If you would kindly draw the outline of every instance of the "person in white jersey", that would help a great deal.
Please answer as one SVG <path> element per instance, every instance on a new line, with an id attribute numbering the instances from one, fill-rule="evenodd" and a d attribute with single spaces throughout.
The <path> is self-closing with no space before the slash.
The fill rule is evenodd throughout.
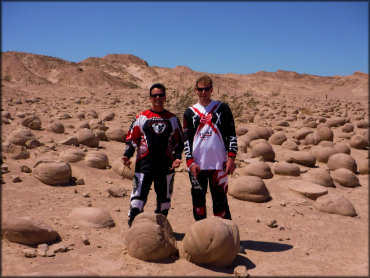
<path id="1" fill-rule="evenodd" d="M 228 182 L 227 175 L 232 174 L 236 167 L 234 161 L 238 150 L 234 119 L 230 107 L 225 103 L 211 99 L 211 95 L 213 90 L 213 84 L 212 80 L 209 76 L 205 75 L 197 79 L 195 85 L 195 90 L 198 96 L 198 103 L 186 109 L 184 113 L 183 127 L 184 129 L 184 149 L 190 180 L 192 187 L 191 191 L 193 208 L 193 216 L 196 221 L 203 219 L 207 217 L 206 206 L 206 196 L 208 184 L 209 183 L 213 204 L 213 215 L 232 220 L 227 198 Z"/>

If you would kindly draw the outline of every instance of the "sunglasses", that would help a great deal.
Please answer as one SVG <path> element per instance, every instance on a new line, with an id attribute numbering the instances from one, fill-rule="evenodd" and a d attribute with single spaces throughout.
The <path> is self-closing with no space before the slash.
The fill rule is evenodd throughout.
<path id="1" fill-rule="evenodd" d="M 159 97 L 164 97 L 165 95 L 165 93 L 160 93 L 162 94 L 156 94 L 150 96 L 154 98 Z"/>
<path id="2" fill-rule="evenodd" d="M 197 90 L 200 92 L 204 91 L 207 92 L 212 88 L 211 85 L 210 87 L 206 87 L 202 88 L 197 87 Z"/>

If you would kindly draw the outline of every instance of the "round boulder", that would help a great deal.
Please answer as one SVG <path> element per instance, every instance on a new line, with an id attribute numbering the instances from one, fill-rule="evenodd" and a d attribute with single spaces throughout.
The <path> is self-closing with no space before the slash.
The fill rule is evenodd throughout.
<path id="1" fill-rule="evenodd" d="M 270 143 L 266 142 L 262 142 L 257 144 L 252 147 L 252 157 L 257 157 L 261 156 L 265 161 L 274 161 L 275 157 L 275 153 Z"/>
<path id="2" fill-rule="evenodd" d="M 105 169 L 109 166 L 109 162 L 108 158 L 106 154 L 99 151 L 91 151 L 90 153 L 89 151 L 85 158 L 86 164 L 90 167 L 94 168 Z"/>
<path id="3" fill-rule="evenodd" d="M 81 208 L 76 208 L 72 210 L 70 214 L 68 216 L 74 223 L 82 226 L 95 228 L 97 229 L 116 226 L 111 216 L 103 209 L 95 207 L 79 207 Z"/>
<path id="4" fill-rule="evenodd" d="M 22 125 L 29 128 L 33 130 L 39 130 L 41 127 L 41 122 L 40 118 L 36 115 L 31 115 L 24 118 L 21 123 Z"/>
<path id="5" fill-rule="evenodd" d="M 316 146 L 311 149 L 310 152 L 316 159 L 318 161 L 323 163 L 327 163 L 329 157 L 336 153 L 333 148 L 334 147 L 322 147 Z"/>
<path id="6" fill-rule="evenodd" d="M 327 194 L 316 199 L 314 206 L 316 209 L 322 212 L 341 215 L 346 216 L 350 216 L 352 217 L 357 215 L 355 208 L 351 202 L 349 200 L 342 196 L 337 195 Z"/>
<path id="7" fill-rule="evenodd" d="M 108 139 L 111 141 L 125 142 L 126 133 L 125 132 L 122 128 L 116 127 L 111 127 L 113 128 L 109 128 L 105 133 Z"/>
<path id="8" fill-rule="evenodd" d="M 55 121 L 49 124 L 45 127 L 46 130 L 51 131 L 55 133 L 64 133 L 65 129 L 65 128 L 62 122 L 59 121 Z"/>
<path id="9" fill-rule="evenodd" d="M 242 168 L 241 172 L 247 175 L 261 177 L 259 178 L 265 179 L 269 179 L 273 177 L 270 167 L 266 162 L 262 161 L 254 161 L 247 165 L 246 167 Z"/>
<path id="10" fill-rule="evenodd" d="M 270 194 L 264 182 L 260 177 L 254 176 L 240 176 L 234 180 L 229 184 L 228 193 L 231 196 L 237 199 L 249 201 L 254 202 L 263 202 L 269 198 Z"/>
<path id="11" fill-rule="evenodd" d="M 298 151 L 299 149 L 298 145 L 297 144 L 297 143 L 290 139 L 288 139 L 288 140 L 282 143 L 282 147 L 285 149 L 291 150 L 294 151 Z"/>
<path id="12" fill-rule="evenodd" d="M 353 172 L 348 169 L 344 168 L 339 168 L 334 171 L 331 172 L 331 175 L 334 181 L 334 182 L 346 187 L 353 187 L 360 186 L 359 179 Z"/>
<path id="13" fill-rule="evenodd" d="M 348 169 L 354 173 L 356 173 L 357 169 L 357 164 L 354 158 L 351 156 L 347 154 L 343 153 L 338 153 L 329 157 L 327 164 L 327 166 L 329 169 L 334 171 L 335 170 L 340 168 L 344 168 Z"/>
<path id="14" fill-rule="evenodd" d="M 49 185 L 62 185 L 70 182 L 72 173 L 70 165 L 66 161 L 47 159 L 37 161 L 33 168 L 34 168 L 33 172 L 33 176 L 42 182 Z"/>
<path id="15" fill-rule="evenodd" d="M 161 214 L 148 213 L 144 212 L 136 216 L 131 227 L 127 232 L 125 241 L 128 254 L 138 259 L 146 261 L 160 261 L 168 258 L 177 252 L 176 242 L 171 225 L 165 216 Z"/>
<path id="16" fill-rule="evenodd" d="M 299 151 L 295 152 L 290 152 L 290 153 L 286 155 L 286 162 L 293 162 L 304 166 L 311 167 L 315 166 L 316 162 L 316 158 L 308 151 Z"/>
<path id="17" fill-rule="evenodd" d="M 282 145 L 287 139 L 287 138 L 284 132 L 280 131 L 277 132 L 272 135 L 271 136 L 268 141 L 272 144 L 277 145 Z"/>
<path id="18" fill-rule="evenodd" d="M 99 137 L 94 134 L 90 129 L 84 128 L 77 132 L 76 136 L 79 143 L 90 147 L 98 147 L 99 145 Z"/>
<path id="19" fill-rule="evenodd" d="M 86 154 L 85 152 L 80 149 L 68 149 L 62 152 L 58 155 L 62 158 L 61 159 L 69 163 L 74 163 L 83 160 Z"/>
<path id="20" fill-rule="evenodd" d="M 48 243 L 56 241 L 58 237 L 58 233 L 54 229 L 47 225 L 43 223 L 34 220 L 29 217 L 24 216 L 22 217 L 8 217 L 2 221 L 2 236 L 10 241 L 22 244 L 31 246 L 36 245 L 43 243 Z"/>
<path id="21" fill-rule="evenodd" d="M 317 168 L 315 169 L 311 169 L 306 173 L 302 175 L 302 177 L 303 179 L 314 183 L 325 187 L 334 187 L 333 179 L 330 174 L 328 169 Z"/>
<path id="22" fill-rule="evenodd" d="M 11 132 L 6 140 L 10 143 L 17 145 L 25 146 L 26 142 L 29 140 L 34 139 L 36 138 L 30 129 L 22 128 Z"/>
<path id="23" fill-rule="evenodd" d="M 317 127 L 317 133 L 321 139 L 323 142 L 323 140 L 328 141 L 333 141 L 334 135 L 334 134 L 330 127 L 325 125 L 324 125 Z"/>
<path id="24" fill-rule="evenodd" d="M 347 144 L 338 142 L 339 143 L 337 143 L 333 146 L 333 150 L 337 153 L 344 153 L 350 155 L 351 151 L 350 147 Z"/>
<path id="25" fill-rule="evenodd" d="M 317 133 L 310 133 L 305 137 L 304 142 L 307 145 L 318 145 L 320 143 L 321 139 Z"/>
<path id="26" fill-rule="evenodd" d="M 287 162 L 281 161 L 283 162 L 277 162 L 274 166 L 274 172 L 276 175 L 289 176 L 300 176 L 300 168 L 296 165 Z"/>
<path id="27" fill-rule="evenodd" d="M 219 217 L 212 216 L 212 217 L 200 220 L 192 224 L 184 236 L 182 248 L 180 250 L 180 256 L 194 263 L 204 265 L 220 267 L 226 267 L 232 264 L 238 254 L 240 246 L 240 240 L 238 227 L 231 220 L 223 219 Z"/>
<path id="28" fill-rule="evenodd" d="M 368 147 L 368 143 L 367 139 L 363 136 L 359 135 L 353 135 L 350 139 L 350 146 L 357 149 L 366 149 Z"/>
<path id="29" fill-rule="evenodd" d="M 305 139 L 305 138 L 309 133 L 313 133 L 313 130 L 311 128 L 307 127 L 303 127 L 301 128 L 297 131 L 296 132 L 294 137 L 299 140 L 301 140 Z"/>

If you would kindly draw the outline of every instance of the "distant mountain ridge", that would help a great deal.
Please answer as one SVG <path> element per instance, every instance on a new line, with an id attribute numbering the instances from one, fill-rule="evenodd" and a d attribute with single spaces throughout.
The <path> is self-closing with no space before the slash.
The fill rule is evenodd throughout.
<path id="1" fill-rule="evenodd" d="M 117 89 L 122 88 L 148 88 L 153 82 L 163 82 L 168 89 L 185 89 L 191 87 L 198 76 L 205 73 L 194 71 L 186 66 L 179 66 L 172 68 L 149 66 L 145 60 L 130 54 L 109 54 L 101 58 L 97 57 L 91 57 L 76 63 L 49 56 L 14 51 L 2 52 L 2 82 L 16 82 L 30 84 L 52 84 L 70 87 L 96 87 Z M 367 90 L 369 74 L 359 72 L 346 76 L 334 76 L 330 77 L 296 73 L 291 71 L 278 70 L 274 72 L 261 71 L 250 74 L 210 74 L 217 85 L 217 90 L 239 93 L 248 91 L 263 92 L 274 90 L 280 90 L 291 94 L 297 89 L 310 91 L 315 90 L 327 91 L 339 89 L 358 90 Z"/>

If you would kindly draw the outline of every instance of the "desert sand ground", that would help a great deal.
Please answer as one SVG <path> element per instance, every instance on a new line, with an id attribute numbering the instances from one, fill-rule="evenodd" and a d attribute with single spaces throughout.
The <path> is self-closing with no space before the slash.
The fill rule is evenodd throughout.
<path id="1" fill-rule="evenodd" d="M 11 131 L 21 128 L 22 114 L 38 114 L 42 123 L 42 129 L 31 131 L 44 146 L 28 150 L 31 156 L 26 159 L 12 159 L 8 153 L 2 153 L 3 164 L 9 170 L 2 172 L 1 209 L 3 218 L 8 217 L 27 216 L 50 225 L 59 233 L 62 243 L 71 248 L 66 252 L 57 253 L 52 257 L 42 257 L 26 258 L 22 250 L 27 246 L 2 238 L 1 259 L 1 276 L 19 276 L 29 274 L 44 275 L 143 276 L 233 276 L 234 268 L 239 265 L 245 265 L 250 276 L 367 276 L 369 272 L 369 190 L 368 174 L 357 174 L 361 185 L 352 188 L 339 185 L 327 188 L 329 193 L 336 193 L 348 199 L 356 209 L 357 216 L 352 217 L 318 211 L 314 206 L 315 201 L 292 191 L 283 183 L 286 177 L 275 174 L 271 179 L 263 179 L 272 197 L 267 201 L 259 203 L 240 200 L 227 196 L 233 220 L 238 226 L 241 244 L 247 253 L 239 253 L 233 264 L 226 268 L 197 265 L 175 256 L 163 262 L 147 262 L 131 257 L 125 249 L 125 235 L 129 228 L 127 224 L 130 192 L 132 187 L 131 181 L 114 172 L 111 167 L 104 169 L 90 168 L 83 160 L 71 164 L 73 177 L 85 180 L 83 185 L 51 186 L 38 181 L 32 174 L 21 171 L 21 166 L 26 165 L 32 169 L 36 162 L 44 157 L 60 159 L 60 153 L 67 149 L 79 148 L 89 152 L 97 150 L 108 155 L 110 165 L 122 156 L 125 144 L 117 141 L 100 141 L 98 148 L 64 145 L 59 142 L 77 133 L 82 123 L 97 120 L 89 117 L 89 111 L 96 111 L 100 120 L 105 113 L 115 112 L 114 120 L 103 122 L 106 127 L 119 127 L 127 130 L 135 114 L 149 107 L 148 89 L 119 89 L 83 88 L 52 85 L 31 85 L 3 82 L 2 95 L 2 110 L 10 112 L 11 118 L 8 124 L 2 124 L 2 143 L 6 142 Z M 253 99 L 259 102 L 251 105 L 250 96 L 238 96 L 238 102 L 244 104 L 241 114 L 236 119 L 236 127 L 245 127 L 250 131 L 260 126 L 271 126 L 275 131 L 282 130 L 290 139 L 302 125 L 304 119 L 325 114 L 330 118 L 346 117 L 354 126 L 354 133 L 362 135 L 367 130 L 356 126 L 363 119 L 368 120 L 368 98 L 367 94 L 349 95 L 341 91 L 331 92 L 329 96 L 322 94 L 308 94 L 297 89 L 296 93 L 284 94 L 255 94 Z M 168 218 L 179 244 L 193 222 L 190 185 L 183 157 L 182 165 L 176 172 L 172 205 Z M 108 212 L 116 223 L 112 228 L 93 229 L 72 223 L 67 216 L 74 207 L 89 206 L 102 208 Z M 229 178 L 229 185 L 240 175 L 240 171 L 252 158 L 249 146 L 245 151 L 239 151 L 237 159 L 238 170 Z M 272 145 L 276 155 L 274 162 L 267 162 L 272 170 L 275 162 L 284 161 L 287 150 L 280 145 Z M 54 133 L 43 128 L 53 120 L 59 120 L 65 127 L 65 133 Z M 369 159 L 368 149 L 358 149 L 351 147 L 351 156 L 357 161 Z M 286 118 L 296 108 L 300 108 L 295 121 L 289 121 L 289 126 L 274 126 L 277 120 Z M 351 138 L 343 138 L 342 126 L 333 127 L 334 141 L 349 144 Z M 107 189 L 113 186 L 128 189 L 126 196 L 118 198 L 109 195 Z M 155 211 L 155 194 L 152 189 L 144 211 Z M 212 202 L 208 191 L 207 198 L 208 217 L 212 215 Z M 305 145 L 301 140 L 298 150 L 309 150 L 313 145 Z M 176 108 L 173 98 L 166 104 L 170 111 Z M 85 245 L 80 238 L 85 234 L 91 245 Z M 272 228 L 266 224 L 275 219 L 278 227 Z M 327 168 L 326 163 L 316 162 L 316 168 Z M 81 120 L 75 116 L 82 111 L 87 117 Z M 304 172 L 313 168 L 296 164 Z M 15 175 L 21 178 L 20 182 L 14 182 Z M 61 119 L 66 112 L 72 117 Z M 180 116 L 184 111 L 173 111 Z M 328 113 L 323 109 L 333 107 Z M 215 92 L 215 99 L 222 97 Z M 250 115 L 254 115 L 254 120 L 250 122 Z"/>

